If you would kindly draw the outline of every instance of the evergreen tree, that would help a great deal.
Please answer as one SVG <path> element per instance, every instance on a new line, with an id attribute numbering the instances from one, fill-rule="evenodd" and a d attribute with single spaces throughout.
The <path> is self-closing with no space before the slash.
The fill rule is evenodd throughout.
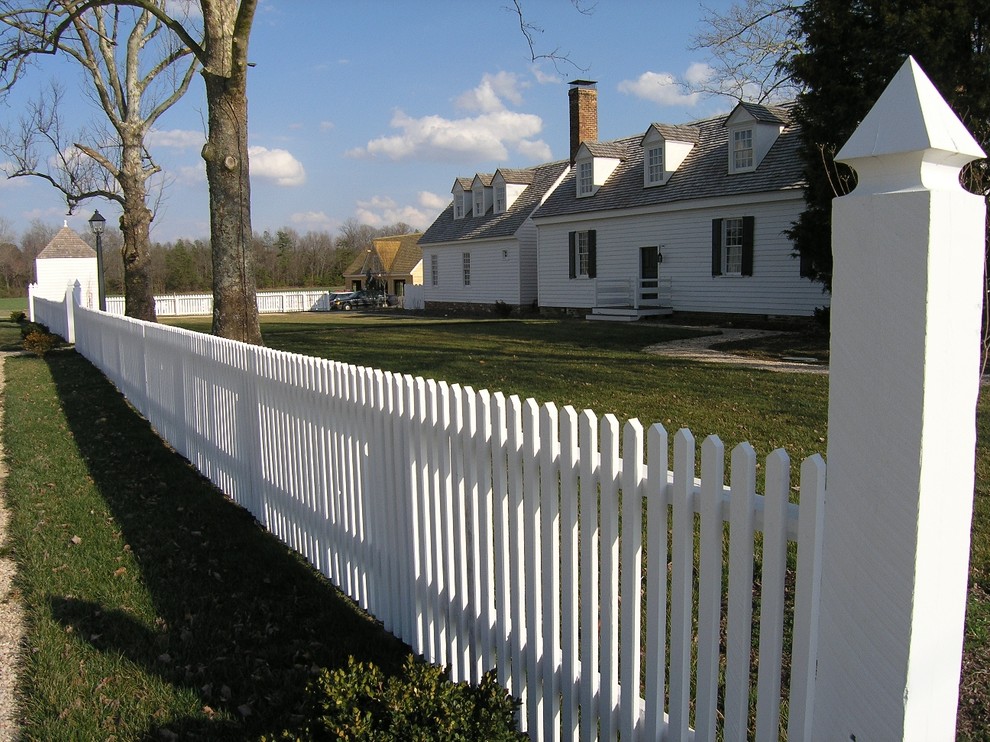
<path id="1" fill-rule="evenodd" d="M 802 50 L 790 61 L 792 74 L 804 87 L 795 114 L 802 127 L 806 179 L 806 210 L 789 233 L 800 253 L 803 272 L 831 289 L 831 200 L 850 191 L 855 186 L 855 173 L 834 161 L 834 156 L 858 125 L 909 54 L 914 57 L 984 149 L 990 151 L 990 0 L 808 0 L 799 11 L 799 32 L 804 38 Z M 990 197 L 990 180 L 984 160 L 964 170 L 964 185 L 974 192 Z"/>

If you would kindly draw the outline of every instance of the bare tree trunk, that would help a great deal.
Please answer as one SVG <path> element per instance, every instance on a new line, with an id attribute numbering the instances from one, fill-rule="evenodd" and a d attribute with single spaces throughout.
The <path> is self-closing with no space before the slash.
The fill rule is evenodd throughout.
<path id="1" fill-rule="evenodd" d="M 153 216 L 147 205 L 146 178 L 142 162 L 143 147 L 139 144 L 125 144 L 123 148 L 121 173 L 118 179 L 123 196 L 123 210 L 119 221 L 123 239 L 122 255 L 124 271 L 125 315 L 147 321 L 157 321 L 155 302 L 148 269 L 150 261 L 150 226 Z"/>
<path id="2" fill-rule="evenodd" d="M 204 70 L 208 105 L 209 136 L 202 153 L 206 164 L 210 198 L 214 304 L 212 334 L 249 343 L 262 345 L 262 338 L 258 319 L 253 252 L 251 246 L 250 184 L 247 145 L 247 117 L 246 74 L 237 74 L 221 77 Z"/>

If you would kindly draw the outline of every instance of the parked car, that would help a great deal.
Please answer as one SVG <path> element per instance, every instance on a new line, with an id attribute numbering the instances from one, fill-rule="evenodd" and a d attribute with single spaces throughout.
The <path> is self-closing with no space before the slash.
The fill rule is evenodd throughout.
<path id="1" fill-rule="evenodd" d="M 383 307 L 388 305 L 388 298 L 383 292 L 373 292 L 365 290 L 348 292 L 335 292 L 330 294 L 330 308 L 348 311 L 355 308 L 368 307 Z"/>

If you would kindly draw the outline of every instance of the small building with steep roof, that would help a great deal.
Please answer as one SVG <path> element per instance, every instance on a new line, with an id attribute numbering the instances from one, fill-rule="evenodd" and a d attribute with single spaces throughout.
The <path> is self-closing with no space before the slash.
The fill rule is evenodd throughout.
<path id="1" fill-rule="evenodd" d="M 67 287 L 78 281 L 82 289 L 81 300 L 83 306 L 95 309 L 98 305 L 98 291 L 97 258 L 96 252 L 73 230 L 65 224 L 35 259 L 36 283 L 32 290 L 35 296 L 55 301 L 64 300 Z"/>
<path id="2" fill-rule="evenodd" d="M 421 285 L 423 281 L 423 257 L 419 242 L 422 233 L 411 233 L 374 239 L 372 246 L 357 256 L 344 273 L 345 282 L 353 290 L 370 289 L 379 288 L 389 294 L 404 297 L 406 285 Z"/>

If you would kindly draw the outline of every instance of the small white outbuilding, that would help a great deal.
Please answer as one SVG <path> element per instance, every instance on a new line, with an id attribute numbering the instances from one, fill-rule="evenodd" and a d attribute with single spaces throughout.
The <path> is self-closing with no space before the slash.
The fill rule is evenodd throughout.
<path id="1" fill-rule="evenodd" d="M 32 287 L 33 295 L 56 301 L 64 300 L 68 286 L 78 281 L 81 287 L 81 302 L 83 306 L 96 309 L 98 302 L 97 254 L 74 230 L 65 225 L 38 255 L 35 261 L 37 283 Z"/>

